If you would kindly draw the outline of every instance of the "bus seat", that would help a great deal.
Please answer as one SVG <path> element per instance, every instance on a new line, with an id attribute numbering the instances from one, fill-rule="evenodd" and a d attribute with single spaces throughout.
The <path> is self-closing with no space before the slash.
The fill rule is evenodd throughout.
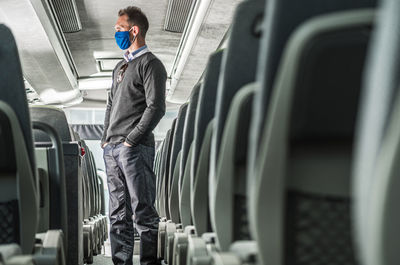
<path id="1" fill-rule="evenodd" d="M 160 259 L 164 257 L 164 246 L 165 238 L 166 222 L 168 219 L 168 215 L 167 217 L 168 212 L 166 208 L 166 191 L 165 184 L 166 186 L 165 176 L 167 155 L 170 143 L 171 133 L 171 129 L 169 129 L 166 134 L 163 145 L 160 169 L 160 173 L 159 177 L 160 181 L 159 190 L 160 216 L 165 218 L 165 220 L 160 221 L 159 226 L 158 232 L 157 251 L 157 255 Z"/>
<path id="2" fill-rule="evenodd" d="M 254 92 L 257 85 L 253 83 L 245 86 L 237 92 L 233 99 L 227 116 L 224 130 L 221 141 L 219 160 L 217 166 L 215 180 L 215 232 L 217 240 L 217 246 L 220 251 L 228 251 L 231 245 L 234 241 L 245 240 L 250 240 L 247 213 L 246 177 L 247 167 L 247 142 L 242 139 L 248 139 L 248 129 L 250 125 L 253 99 Z"/>
<path id="3" fill-rule="evenodd" d="M 286 44 L 277 72 L 277 78 L 270 92 L 270 103 L 266 109 L 259 104 L 253 113 L 267 112 L 261 137 L 262 141 L 259 148 L 257 166 L 252 182 L 252 193 L 249 193 L 251 211 L 250 216 L 252 235 L 258 246 L 258 262 L 265 264 L 313 264 L 317 263 L 342 264 L 356 264 L 353 248 L 351 223 L 350 182 L 355 123 L 361 87 L 361 79 L 374 13 L 373 9 L 366 9 L 361 7 L 370 6 L 371 1 L 336 1 L 329 5 L 322 5 L 317 1 L 308 1 L 310 5 L 303 9 L 292 1 L 270 1 L 269 8 L 276 8 L 276 17 L 270 26 L 290 26 L 298 25 L 300 19 L 316 16 L 299 25 Z M 287 28 L 279 30 L 279 34 L 287 35 Z M 334 12 L 339 7 L 353 10 Z M 294 8 L 290 15 L 286 13 L 289 7 Z M 256 93 L 255 100 L 263 99 Z M 275 41 L 283 39 L 276 36 Z M 269 89 L 261 86 L 261 90 Z M 315 15 L 329 12 L 329 14 Z"/>
<path id="4" fill-rule="evenodd" d="M 76 137 L 70 129 L 64 111 L 55 107 L 47 106 L 31 106 L 30 111 L 31 117 L 33 122 L 42 122 L 55 129 L 62 142 L 63 157 L 66 199 L 69 203 L 66 203 L 67 213 L 67 240 L 67 263 L 76 263 L 83 262 L 83 232 L 82 223 L 83 217 L 82 198 L 82 172 L 80 152 L 80 145 L 72 140 Z M 37 147 L 49 147 L 50 137 L 44 132 L 40 130 L 34 130 L 34 139 Z M 54 206 L 56 211 L 62 211 L 55 206 Z M 48 165 L 53 168 L 56 165 Z"/>
<path id="5" fill-rule="evenodd" d="M 172 123 L 171 127 L 171 131 L 170 135 L 168 148 L 166 154 L 166 159 L 165 164 L 166 162 L 164 178 L 165 178 L 165 185 L 164 183 L 165 195 L 164 202 L 166 206 L 165 207 L 167 212 L 166 216 L 168 220 L 171 220 L 171 210 L 169 207 L 170 187 L 170 182 L 172 181 L 171 168 L 172 164 L 171 163 L 173 152 L 173 143 L 175 139 L 176 130 L 177 118 L 175 118 Z"/>
<path id="6" fill-rule="evenodd" d="M 363 94 L 359 116 L 360 121 L 357 127 L 353 174 L 353 182 L 354 204 L 353 223 L 355 239 L 357 246 L 358 261 L 363 265 L 382 264 L 400 264 L 400 257 L 397 252 L 400 236 L 398 226 L 400 222 L 397 206 L 400 186 L 399 181 L 398 157 L 399 151 L 399 109 L 400 103 L 399 99 L 400 37 L 397 30 L 400 26 L 400 18 L 398 14 L 400 10 L 400 1 L 385 0 L 380 2 L 379 15 L 371 41 L 366 68 L 363 79 Z"/>
<path id="7" fill-rule="evenodd" d="M 0 68 L 2 72 L 0 79 L 0 102 L 3 149 L 3 156 L 1 169 L 3 173 L 0 197 L 3 215 L 0 220 L 6 224 L 2 229 L 2 244 L 17 243 L 21 248 L 23 254 L 31 254 L 35 250 L 33 258 L 37 264 L 44 264 L 44 259 L 50 259 L 59 264 L 65 264 L 61 230 L 47 231 L 43 240 L 35 248 L 34 244 L 38 235 L 36 235 L 37 230 L 40 192 L 39 188 L 33 143 L 31 123 L 23 80 L 22 72 L 17 49 L 14 38 L 10 30 L 5 25 L 0 25 Z M 51 248 L 55 251 L 45 252 Z"/>
<path id="8" fill-rule="evenodd" d="M 179 151 L 181 151 L 183 139 L 183 133 L 184 125 L 188 104 L 187 102 L 180 107 L 176 121 L 175 130 L 173 137 L 172 146 L 170 166 L 169 181 L 169 209 L 170 213 L 171 221 L 175 223 L 180 223 L 179 208 L 178 203 L 172 205 L 170 200 L 179 201 L 178 196 L 178 178 L 174 178 L 175 164 L 181 161 L 177 159 Z M 172 198 L 172 192 L 174 185 L 176 186 L 174 196 L 176 197 Z M 179 171 L 176 172 L 179 173 Z"/>
<path id="9" fill-rule="evenodd" d="M 170 179 L 169 196 L 168 201 L 171 220 L 167 223 L 165 228 L 166 232 L 165 236 L 164 251 L 166 259 L 166 263 L 172 264 L 172 252 L 173 246 L 174 234 L 177 230 L 181 228 L 180 220 L 179 205 L 179 194 L 178 190 L 179 172 L 181 159 L 181 155 L 179 157 L 174 158 L 174 153 L 178 151 L 181 154 L 182 141 L 183 132 L 186 115 L 187 111 L 188 103 L 185 103 L 180 107 L 176 121 L 172 144 L 170 168 Z"/>
<path id="10" fill-rule="evenodd" d="M 220 50 L 212 54 L 209 59 L 207 66 L 203 84 L 200 92 L 198 105 L 196 113 L 194 135 L 194 145 L 191 172 L 192 179 L 191 184 L 193 192 L 192 192 L 191 196 L 193 223 L 196 229 L 197 234 L 201 235 L 206 232 L 211 232 L 209 216 L 208 197 L 208 175 L 209 169 L 208 165 L 209 161 L 209 139 L 205 137 L 207 129 L 211 120 L 214 116 L 215 112 L 216 97 L 220 72 L 221 62 L 224 51 Z M 211 132 L 207 134 L 212 137 L 212 127 L 210 127 Z"/>
<path id="11" fill-rule="evenodd" d="M 263 19 L 265 0 L 248 0 L 240 3 L 236 8 L 232 23 L 230 37 L 222 59 L 221 74 L 221 79 L 218 87 L 216 108 L 215 113 L 215 127 L 212 140 L 210 167 L 210 174 L 209 190 L 211 223 L 214 227 L 215 220 L 214 216 L 215 178 L 215 174 L 218 162 L 220 145 L 227 115 L 232 100 L 237 91 L 245 85 L 255 81 L 257 70 L 257 63 L 259 56 L 259 48 L 261 36 L 261 27 Z"/>
<path id="12" fill-rule="evenodd" d="M 182 152 L 182 156 L 180 168 L 180 174 L 179 178 L 180 188 L 180 210 L 182 225 L 184 227 L 192 224 L 192 220 L 190 206 L 191 189 L 190 184 L 190 167 L 187 163 L 191 163 L 191 159 L 189 159 L 190 152 L 189 152 L 192 147 L 194 136 L 194 125 L 197 106 L 200 91 L 202 84 L 198 83 L 193 87 L 189 102 L 185 119 L 183 134 Z"/>

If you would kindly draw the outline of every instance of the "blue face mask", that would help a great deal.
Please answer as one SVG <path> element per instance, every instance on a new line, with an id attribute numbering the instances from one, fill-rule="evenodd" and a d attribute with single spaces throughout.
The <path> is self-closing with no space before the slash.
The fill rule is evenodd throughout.
<path id="1" fill-rule="evenodd" d="M 132 30 L 127 31 L 115 32 L 115 37 L 117 45 L 123 50 L 128 49 L 135 40 L 136 36 L 134 36 L 134 38 L 132 42 L 130 40 L 130 31 Z"/>

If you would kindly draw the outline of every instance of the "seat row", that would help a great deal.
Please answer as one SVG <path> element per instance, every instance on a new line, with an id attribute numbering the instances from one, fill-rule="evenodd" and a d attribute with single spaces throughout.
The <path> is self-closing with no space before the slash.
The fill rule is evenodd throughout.
<path id="1" fill-rule="evenodd" d="M 395 264 L 399 263 L 394 242 L 399 242 L 397 226 L 400 220 L 394 207 L 400 182 L 394 179 L 397 170 L 396 161 L 400 131 L 397 122 L 399 76 L 398 72 L 399 40 L 397 31 L 400 21 L 394 14 L 400 9 L 398 1 L 384 0 L 378 8 L 374 0 L 346 1 L 334 1 L 246 0 L 238 5 L 231 27 L 227 48 L 217 51 L 210 56 L 204 77 L 192 90 L 188 103 L 182 105 L 164 140 L 157 150 L 154 169 L 157 176 L 157 194 L 156 207 L 162 219 L 159 226 L 158 257 L 166 264 L 178 265 L 191 264 L 357 264 Z"/>
<path id="2" fill-rule="evenodd" d="M 0 184 L 0 264 L 76 264 L 93 263 L 93 256 L 101 253 L 102 246 L 108 235 L 106 218 L 103 214 L 104 199 L 102 179 L 98 177 L 93 154 L 83 140 L 69 127 L 65 114 L 62 110 L 48 106 L 28 106 L 17 48 L 11 32 L 6 26 L 0 24 L 0 71 L 2 71 L 0 89 L 0 120 L 2 148 L 1 153 L 2 160 Z"/>

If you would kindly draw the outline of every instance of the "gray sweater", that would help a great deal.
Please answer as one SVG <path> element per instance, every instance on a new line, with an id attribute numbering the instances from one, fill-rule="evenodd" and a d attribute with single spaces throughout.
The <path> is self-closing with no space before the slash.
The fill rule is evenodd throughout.
<path id="1" fill-rule="evenodd" d="M 102 146 L 105 142 L 112 143 L 119 143 L 125 141 L 134 146 L 141 144 L 149 146 L 154 146 L 154 136 L 152 132 L 165 113 L 165 89 L 167 74 L 162 62 L 151 52 L 147 52 L 128 63 L 125 60 L 120 61 L 114 69 L 112 77 L 113 81 L 110 93 L 109 93 L 104 124 L 104 130 L 102 140 Z M 118 74 L 120 70 L 126 63 L 128 64 L 120 83 L 117 82 Z"/>

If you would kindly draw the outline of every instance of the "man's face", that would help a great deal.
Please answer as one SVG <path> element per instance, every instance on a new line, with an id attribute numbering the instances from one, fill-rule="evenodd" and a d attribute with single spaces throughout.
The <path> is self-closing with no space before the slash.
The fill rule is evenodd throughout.
<path id="1" fill-rule="evenodd" d="M 120 32 L 125 31 L 129 31 L 131 27 L 130 26 L 128 22 L 128 16 L 126 15 L 121 15 L 123 16 L 119 16 L 114 28 L 115 28 L 115 31 Z"/>
<path id="2" fill-rule="evenodd" d="M 139 27 L 137 26 L 130 26 L 129 22 L 128 21 L 128 16 L 126 15 L 121 15 L 123 16 L 119 16 L 117 21 L 114 27 L 116 32 L 129 31 L 130 31 L 130 35 L 132 36 L 132 34 L 136 36 L 138 35 L 139 31 Z"/>

